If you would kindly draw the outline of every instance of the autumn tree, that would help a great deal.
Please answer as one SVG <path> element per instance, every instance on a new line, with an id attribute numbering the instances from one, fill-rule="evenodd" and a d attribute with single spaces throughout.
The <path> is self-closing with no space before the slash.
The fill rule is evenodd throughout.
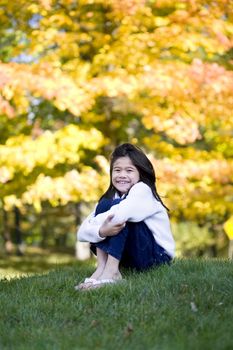
<path id="1" fill-rule="evenodd" d="M 171 210 L 171 217 L 178 221 L 195 221 L 202 225 L 208 224 L 215 230 L 232 212 L 232 164 L 233 54 L 233 1 L 218 1 L 191 0 L 185 1 L 159 0 L 155 1 L 137 0 L 83 0 L 76 2 L 68 0 L 8 1 L 0 0 L 2 50 L 0 54 L 1 95 L 0 100 L 1 136 L 0 159 L 1 197 L 6 209 L 27 204 L 40 208 L 42 202 L 48 201 L 54 206 L 80 200 L 95 200 L 108 180 L 99 174 L 106 171 L 106 160 L 96 156 L 100 153 L 106 156 L 117 143 L 128 141 L 141 145 L 150 155 L 156 167 L 160 191 Z M 81 187 L 81 182 L 86 189 L 93 188 L 91 199 Z M 89 182 L 91 176 L 97 180 Z"/>

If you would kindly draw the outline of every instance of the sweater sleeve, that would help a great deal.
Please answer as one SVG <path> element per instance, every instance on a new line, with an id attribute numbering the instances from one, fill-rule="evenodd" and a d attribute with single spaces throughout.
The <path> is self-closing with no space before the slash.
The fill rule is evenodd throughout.
<path id="1" fill-rule="evenodd" d="M 101 241 L 105 239 L 105 238 L 99 236 L 99 230 L 101 226 L 104 221 L 103 217 L 102 220 L 97 220 L 97 215 L 95 218 L 94 214 L 95 212 L 93 211 L 82 223 L 79 228 L 77 232 L 77 239 L 82 242 L 87 242 L 96 243 Z"/>
<path id="2" fill-rule="evenodd" d="M 105 220 L 110 214 L 114 215 L 112 222 L 116 224 L 121 223 L 128 221 L 135 222 L 139 222 L 144 220 L 157 212 L 161 211 L 161 204 L 155 199 L 151 190 L 149 186 L 142 182 L 140 182 L 132 186 L 126 198 L 118 204 L 114 205 L 107 211 L 96 216 L 94 216 L 94 212 L 89 215 L 83 222 L 80 227 L 77 234 L 79 241 L 87 241 L 95 243 L 106 239 L 99 236 L 99 230 L 101 226 Z"/>

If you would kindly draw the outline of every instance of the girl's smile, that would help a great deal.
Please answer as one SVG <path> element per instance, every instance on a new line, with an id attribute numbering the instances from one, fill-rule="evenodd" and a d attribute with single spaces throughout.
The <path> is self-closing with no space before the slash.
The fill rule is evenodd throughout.
<path id="1" fill-rule="evenodd" d="M 133 164 L 131 160 L 128 156 L 124 156 L 126 157 L 121 157 L 116 160 L 113 165 L 112 176 L 112 183 L 116 190 L 123 194 L 127 193 L 133 185 L 137 183 L 140 179 L 140 175 L 138 170 Z"/>

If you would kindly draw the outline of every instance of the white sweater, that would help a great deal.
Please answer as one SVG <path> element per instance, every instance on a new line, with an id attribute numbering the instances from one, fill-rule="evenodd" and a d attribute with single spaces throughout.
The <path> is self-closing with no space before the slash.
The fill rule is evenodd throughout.
<path id="1" fill-rule="evenodd" d="M 83 221 L 77 233 L 77 237 L 79 241 L 96 243 L 106 239 L 99 236 L 99 230 L 104 221 L 111 214 L 115 214 L 111 222 L 118 223 L 122 223 L 127 221 L 134 222 L 138 222 L 143 221 L 151 231 L 157 243 L 166 250 L 167 253 L 173 258 L 175 254 L 175 244 L 171 230 L 169 218 L 166 210 L 163 206 L 154 196 L 149 186 L 142 182 L 139 182 L 132 186 L 126 198 L 119 203 L 113 206 L 107 211 L 96 216 L 94 211 Z"/>

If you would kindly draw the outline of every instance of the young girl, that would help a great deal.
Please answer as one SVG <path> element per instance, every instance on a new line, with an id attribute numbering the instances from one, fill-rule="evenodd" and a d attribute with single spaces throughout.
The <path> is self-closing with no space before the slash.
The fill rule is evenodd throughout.
<path id="1" fill-rule="evenodd" d="M 115 283 L 123 279 L 118 266 L 135 269 L 139 271 L 145 270 L 151 267 L 170 262 L 174 256 L 175 243 L 171 232 L 169 219 L 166 208 L 157 192 L 155 184 L 156 179 L 154 170 L 150 161 L 140 148 L 128 143 L 126 143 L 117 147 L 112 154 L 110 165 L 110 184 L 108 189 L 100 199 L 95 211 L 90 214 L 83 222 L 78 230 L 77 237 L 79 241 L 90 242 L 92 251 L 97 255 L 97 268 L 91 276 L 75 287 L 76 290 L 87 290 L 96 288 L 111 283 Z"/>

